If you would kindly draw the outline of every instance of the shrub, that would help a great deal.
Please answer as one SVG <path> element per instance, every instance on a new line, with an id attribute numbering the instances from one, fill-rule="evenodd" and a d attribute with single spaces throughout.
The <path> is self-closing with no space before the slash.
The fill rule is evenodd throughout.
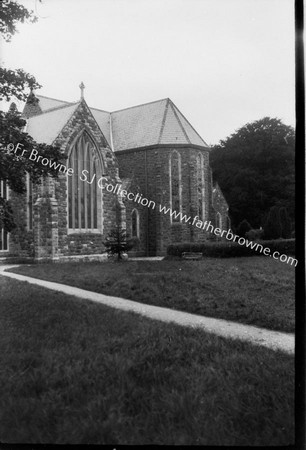
<path id="1" fill-rule="evenodd" d="M 235 242 L 214 242 L 192 243 L 186 242 L 188 243 L 177 243 L 169 245 L 167 249 L 167 255 L 176 256 L 174 257 L 180 256 L 181 258 L 183 252 L 202 252 L 203 256 L 210 257 L 232 257 L 255 256 L 261 255 L 260 248 L 257 252 L 254 248 L 247 247 L 244 245 L 240 245 Z M 289 239 L 285 240 L 279 240 L 261 241 L 257 242 L 263 247 L 269 247 L 271 251 L 271 255 L 274 251 L 278 251 L 280 254 L 295 255 L 295 239 Z"/>
<path id="2" fill-rule="evenodd" d="M 285 239 L 286 239 L 290 238 L 291 234 L 291 230 L 292 226 L 291 225 L 291 221 L 288 215 L 287 210 L 285 207 L 281 207 L 279 211 L 281 225 L 282 231 L 281 237 Z"/>
<path id="3" fill-rule="evenodd" d="M 276 239 L 281 238 L 282 234 L 282 227 L 280 217 L 279 208 L 278 206 L 274 206 L 272 207 L 271 207 L 268 213 L 267 218 L 264 225 L 264 239 Z"/>
<path id="4" fill-rule="evenodd" d="M 249 223 L 245 218 L 238 226 L 237 230 L 237 234 L 242 237 L 245 237 L 246 233 L 251 229 L 251 225 Z"/>
<path id="5" fill-rule="evenodd" d="M 280 254 L 285 254 L 293 256 L 295 255 L 295 239 L 282 239 L 280 240 L 269 240 L 261 241 L 261 244 L 265 247 L 269 247 L 272 253 L 277 250 Z"/>
<path id="6" fill-rule="evenodd" d="M 269 211 L 264 227 L 264 239 L 279 239 L 277 238 L 289 239 L 291 236 L 291 230 L 292 228 L 291 221 L 288 215 L 286 207 L 273 206 Z"/>
<path id="7" fill-rule="evenodd" d="M 263 238 L 264 232 L 264 230 L 262 229 L 250 229 L 245 235 L 246 239 L 247 239 L 251 241 L 257 241 Z"/>
<path id="8" fill-rule="evenodd" d="M 106 248 L 106 252 L 110 255 L 118 255 L 118 260 L 122 260 L 122 254 L 130 250 L 134 247 L 135 243 L 132 239 L 129 239 L 124 229 L 121 229 L 120 225 L 118 225 L 113 229 L 111 230 L 106 239 L 103 243 Z"/>

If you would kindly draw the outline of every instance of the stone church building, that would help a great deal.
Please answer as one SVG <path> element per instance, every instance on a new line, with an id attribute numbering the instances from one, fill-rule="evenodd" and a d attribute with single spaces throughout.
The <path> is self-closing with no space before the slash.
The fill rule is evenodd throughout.
<path id="1" fill-rule="evenodd" d="M 165 255 L 168 244 L 180 242 L 194 242 L 217 238 L 211 231 L 205 231 L 195 226 L 195 222 L 202 221 L 223 229 L 229 228 L 228 206 L 218 185 L 213 185 L 209 159 L 210 148 L 169 98 L 164 99 L 112 112 L 89 107 L 84 99 L 82 83 L 80 100 L 74 103 L 49 98 L 31 93 L 22 113 L 27 122 L 25 130 L 36 142 L 57 145 L 66 153 L 67 159 L 60 168 L 57 179 L 49 177 L 43 180 L 41 185 L 33 186 L 28 178 L 26 195 L 17 195 L 8 189 L 3 180 L 0 186 L 0 195 L 10 199 L 17 227 L 9 235 L 0 229 L 0 257 L 16 257 L 38 261 L 50 260 L 55 261 L 101 259 L 106 258 L 103 241 L 118 222 L 138 243 L 130 254 L 136 256 Z M 47 162 L 33 154 L 31 158 L 39 164 Z"/>

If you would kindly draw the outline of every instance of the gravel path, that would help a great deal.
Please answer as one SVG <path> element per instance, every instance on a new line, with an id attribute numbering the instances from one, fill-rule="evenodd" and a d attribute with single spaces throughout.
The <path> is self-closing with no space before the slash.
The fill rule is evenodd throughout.
<path id="1" fill-rule="evenodd" d="M 122 310 L 131 311 L 149 318 L 166 322 L 172 322 L 182 326 L 199 327 L 207 332 L 215 334 L 219 336 L 246 341 L 290 354 L 294 354 L 295 339 L 294 334 L 278 332 L 234 322 L 197 315 L 170 309 L 151 305 L 143 304 L 129 300 L 97 293 L 70 286 L 38 279 L 4 271 L 9 268 L 16 267 L 18 265 L 0 265 L 0 275 L 41 286 L 45 288 L 57 291 L 80 298 L 93 301 Z"/>

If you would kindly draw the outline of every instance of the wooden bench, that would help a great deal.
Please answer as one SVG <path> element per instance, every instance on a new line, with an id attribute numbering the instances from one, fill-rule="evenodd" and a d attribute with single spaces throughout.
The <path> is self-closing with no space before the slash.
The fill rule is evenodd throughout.
<path id="1" fill-rule="evenodd" d="M 199 260 L 203 258 L 202 252 L 183 252 L 182 254 L 182 258 L 184 259 L 191 260 Z"/>

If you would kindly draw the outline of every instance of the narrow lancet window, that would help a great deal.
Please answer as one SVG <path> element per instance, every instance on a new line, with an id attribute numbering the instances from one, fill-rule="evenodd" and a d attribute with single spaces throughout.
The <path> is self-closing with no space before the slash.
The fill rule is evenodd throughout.
<path id="1" fill-rule="evenodd" d="M 204 221 L 205 219 L 205 192 L 204 171 L 204 159 L 203 154 L 198 154 L 197 159 L 196 167 L 197 187 L 197 214 L 200 219 L 200 220 Z"/>
<path id="2" fill-rule="evenodd" d="M 27 188 L 27 227 L 30 232 L 33 228 L 33 184 L 30 178 L 30 176 L 27 172 L 26 178 Z"/>
<path id="3" fill-rule="evenodd" d="M 8 232 L 2 227 L 0 227 L 0 251 L 8 251 L 8 244 L 9 246 L 8 237 Z M 8 186 L 6 181 L 4 180 L 0 180 L 0 197 L 4 199 L 4 200 L 8 200 Z"/>
<path id="4" fill-rule="evenodd" d="M 173 213 L 175 210 L 175 214 L 172 214 L 171 217 L 172 222 L 180 222 L 180 213 L 182 212 L 181 191 L 181 160 L 180 155 L 177 151 L 173 151 L 170 156 L 170 204 Z"/>
<path id="5" fill-rule="evenodd" d="M 132 237 L 136 237 L 139 238 L 139 214 L 137 210 L 135 208 L 132 212 Z"/>

